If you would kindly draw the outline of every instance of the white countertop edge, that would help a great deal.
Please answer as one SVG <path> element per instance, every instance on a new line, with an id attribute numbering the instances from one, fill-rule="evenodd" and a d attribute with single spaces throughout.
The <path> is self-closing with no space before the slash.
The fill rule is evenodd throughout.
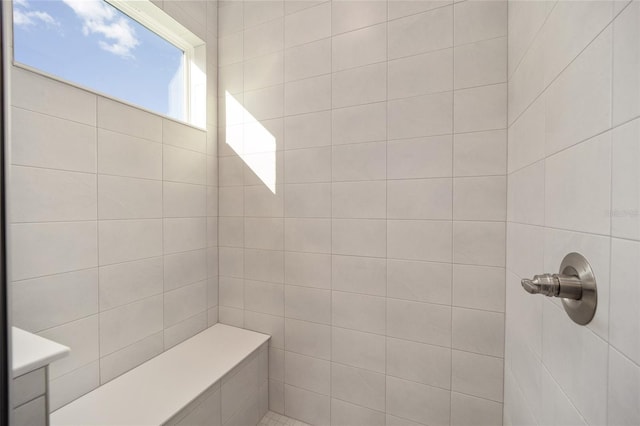
<path id="1" fill-rule="evenodd" d="M 12 370 L 13 378 L 15 378 L 45 366 L 57 360 L 66 356 L 70 353 L 70 348 L 42 337 L 18 328 L 12 326 Z"/>

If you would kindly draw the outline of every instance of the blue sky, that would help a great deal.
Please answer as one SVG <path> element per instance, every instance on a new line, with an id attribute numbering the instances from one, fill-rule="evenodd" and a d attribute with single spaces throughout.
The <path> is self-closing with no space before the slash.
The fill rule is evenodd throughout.
<path id="1" fill-rule="evenodd" d="M 14 0 L 14 51 L 16 61 L 42 70 L 65 79 L 155 111 L 169 115 L 169 84 L 181 65 L 182 51 L 102 0 Z"/>

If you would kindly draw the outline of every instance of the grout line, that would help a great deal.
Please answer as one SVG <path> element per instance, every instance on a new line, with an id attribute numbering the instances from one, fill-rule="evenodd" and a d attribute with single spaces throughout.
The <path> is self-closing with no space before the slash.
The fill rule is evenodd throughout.
<path id="1" fill-rule="evenodd" d="M 390 73 L 389 48 L 389 3 L 387 0 L 386 5 L 385 48 L 386 48 L 385 109 L 385 115 L 387 118 L 385 125 L 385 172 L 384 176 L 385 180 L 385 256 L 384 261 L 385 271 L 384 282 L 385 282 L 384 291 L 384 363 L 383 367 L 384 371 L 384 411 L 385 417 L 388 409 L 388 373 L 387 369 L 388 361 L 388 340 L 389 342 L 388 331 L 389 310 L 388 301 L 388 265 L 389 227 L 388 223 L 389 219 L 389 185 L 388 181 L 389 161 L 389 125 L 388 121 L 389 109 L 389 77 Z"/>
<path id="2" fill-rule="evenodd" d="M 640 119 L 640 115 L 639 115 L 614 126 L 598 132 L 559 150 L 555 151 L 551 153 L 545 153 L 543 157 L 534 160 L 527 164 L 518 167 L 508 171 L 508 175 L 521 171 L 539 162 L 547 159 L 576 147 L 582 144 L 587 143 L 607 133 L 613 132 L 613 131 L 634 121 Z"/>
<path id="3" fill-rule="evenodd" d="M 609 414 L 610 406 L 609 402 L 610 384 L 611 380 L 610 376 L 611 348 L 612 346 L 609 341 L 611 334 L 611 317 L 612 305 L 611 298 L 611 286 L 613 278 L 613 237 L 614 217 L 610 213 L 609 222 L 609 279 L 607 292 L 608 299 L 607 320 L 607 333 L 606 337 L 607 341 L 606 368 L 607 385 L 605 388 L 604 418 L 609 420 Z M 611 96 L 610 111 L 610 127 L 613 122 L 614 116 L 614 105 L 615 93 L 614 89 L 615 43 L 615 27 L 617 15 L 613 19 L 611 34 L 611 76 L 609 92 Z M 609 161 L 609 210 L 612 214 L 614 209 L 613 200 L 613 194 L 614 190 L 613 177 L 614 163 L 613 159 L 614 155 L 614 146 L 613 129 L 611 135 L 608 139 L 610 160 Z M 629 6 L 627 5 L 620 13 Z M 582 417 L 582 414 L 579 409 L 578 411 Z"/>
<path id="4" fill-rule="evenodd" d="M 333 320 L 334 288 L 333 277 L 334 273 L 333 268 L 333 258 L 331 258 L 329 265 L 330 287 L 331 290 L 330 295 L 329 318 L 331 324 L 329 330 L 329 423 L 331 423 L 333 404 L 331 401 L 333 390 L 333 372 L 334 368 L 333 359 Z M 331 216 L 333 216 L 333 209 L 334 205 L 333 200 L 334 192 L 333 173 L 334 158 L 333 139 L 334 125 L 333 111 L 330 117 L 330 131 L 329 133 L 332 147 L 329 151 L 329 166 L 331 183 L 329 189 L 329 211 Z M 330 20 L 329 24 L 331 37 L 330 40 L 330 51 L 331 55 L 329 60 L 331 73 L 330 86 L 330 92 L 331 98 L 330 105 L 333 106 L 334 97 L 333 94 L 334 89 L 333 66 L 334 37 L 333 34 L 333 1 L 330 4 Z M 334 245 L 333 236 L 333 221 L 329 222 L 329 236 L 330 244 L 329 250 L 332 254 Z"/>
<path id="5" fill-rule="evenodd" d="M 451 215 L 452 215 L 450 236 L 451 242 L 450 256 L 451 262 L 451 278 L 450 299 L 451 307 L 449 329 L 450 345 L 453 346 L 453 312 L 454 290 L 455 281 L 454 278 L 453 262 L 455 258 L 455 252 L 454 223 L 453 218 L 455 215 L 455 179 L 452 178 L 451 185 Z M 449 379 L 449 387 L 453 389 L 454 362 L 453 364 L 453 348 L 449 355 L 450 370 Z M 455 133 L 455 96 L 454 94 L 451 105 L 451 132 Z M 454 176 L 455 160 L 455 138 L 452 138 L 451 145 L 451 172 Z M 452 6 L 452 27 L 451 29 L 453 44 L 455 46 L 455 36 L 456 8 Z M 454 46 L 452 57 L 452 87 L 455 86 L 455 75 L 456 65 L 455 56 L 456 48 Z M 453 416 L 453 392 L 449 391 L 449 424 Z"/>
<path id="6" fill-rule="evenodd" d="M 165 298 L 166 288 L 165 289 L 166 284 L 164 280 L 165 254 L 165 185 L 164 181 L 165 177 L 165 167 L 164 130 L 164 121 L 161 124 L 161 136 L 163 144 L 160 156 L 161 160 L 161 174 L 163 182 L 162 184 L 161 199 L 161 207 L 163 219 L 162 220 L 161 234 L 162 260 L 161 259 L 163 272 L 162 277 L 162 351 L 167 351 L 165 333 L 165 312 L 166 302 Z M 206 223 L 205 228 L 206 230 Z"/>
<path id="7" fill-rule="evenodd" d="M 242 328 L 246 328 L 245 313 L 245 292 L 244 281 L 246 274 L 246 253 L 245 249 L 246 237 L 246 228 L 244 218 L 246 210 L 245 204 L 247 199 L 246 192 L 245 183 L 247 175 L 247 166 L 242 162 L 242 178 L 243 182 L 242 189 L 242 250 L 242 276 L 241 281 L 242 307 L 239 309 L 242 316 L 241 320 Z M 246 2 L 241 0 L 242 6 L 242 24 L 241 29 L 242 27 L 242 61 L 242 102 L 238 101 L 241 105 L 245 103 L 246 83 L 246 76 L 244 71 L 247 60 L 245 53 L 246 44 L 245 43 L 246 36 L 245 19 L 245 10 Z M 242 124 L 243 128 L 242 135 L 242 153 L 244 154 L 246 140 L 245 139 L 246 136 L 244 130 L 245 124 L 245 120 L 243 115 Z M 220 299 L 218 304 L 221 304 Z"/>
<path id="8" fill-rule="evenodd" d="M 509 133 L 507 129 L 506 133 L 505 154 L 503 172 L 505 179 L 505 195 L 504 193 L 505 203 L 504 232 L 505 238 L 504 243 L 505 251 L 503 264 L 505 265 L 503 277 L 504 277 L 502 293 L 503 297 L 502 307 L 503 309 L 503 331 L 502 335 L 503 341 L 503 346 L 502 350 L 503 360 L 502 394 L 503 404 L 500 416 L 502 424 L 504 423 L 505 411 L 505 399 L 507 359 L 506 360 L 507 348 L 507 286 L 509 281 L 507 277 L 508 241 L 509 193 L 509 183 L 510 181 L 508 172 L 509 166 Z M 509 107 L 508 109 L 510 88 L 509 81 L 509 36 L 511 33 L 511 23 L 508 18 L 509 14 L 510 2 L 507 0 L 507 41 L 505 49 L 505 54 L 506 58 L 505 65 L 505 74 L 507 78 L 506 93 L 506 122 L 508 127 L 509 121 Z"/>
<path id="9" fill-rule="evenodd" d="M 123 107 L 135 110 L 162 120 L 167 120 L 202 132 L 207 130 L 189 123 L 181 121 L 160 113 L 132 103 L 109 95 L 81 85 L 52 74 L 49 74 L 45 71 L 14 61 L 12 62 L 13 68 L 22 70 L 40 78 L 46 79 L 54 84 L 61 84 L 63 85 L 97 98 L 97 103 L 101 98 L 108 102 L 116 103 Z M 117 131 L 101 127 L 98 122 L 94 123 L 88 123 L 80 121 L 74 118 L 67 118 L 50 114 L 42 111 L 34 110 L 14 105 L 13 107 L 66 121 L 93 127 L 97 127 L 102 130 L 106 130 L 118 133 Z M 123 134 L 147 141 L 158 142 L 147 138 L 121 133 Z"/>
<path id="10" fill-rule="evenodd" d="M 101 365 L 102 364 L 101 347 L 101 340 L 102 333 L 101 324 L 100 305 L 101 283 L 99 269 L 97 269 L 96 274 L 98 292 L 96 296 L 97 300 L 97 304 L 96 305 L 98 309 L 97 317 L 98 327 L 98 355 L 98 382 L 100 386 L 103 382 L 103 377 Z M 96 126 L 94 130 L 96 137 L 95 163 L 96 169 L 95 177 L 96 187 L 96 219 L 100 217 L 99 210 L 99 202 L 100 198 L 99 189 L 99 178 L 97 172 L 99 168 L 98 166 L 99 160 L 99 152 L 97 148 L 98 138 L 98 130 L 97 126 L 98 120 L 98 103 L 97 98 L 95 99 L 96 105 Z M 100 240 L 99 221 L 96 225 L 96 247 L 97 263 L 100 264 Z"/>
<path id="11" fill-rule="evenodd" d="M 339 70 L 314 74 L 310 74 L 303 77 L 290 79 L 283 78 L 283 82 L 275 84 L 263 86 L 253 87 L 246 91 L 253 92 L 275 86 L 300 82 L 304 80 L 327 76 L 353 70 L 360 68 L 402 61 L 415 58 L 419 56 L 424 56 L 443 52 L 454 49 L 454 47 L 463 47 L 470 46 L 475 44 L 489 42 L 508 38 L 505 36 L 498 36 L 490 38 L 479 40 L 454 46 L 453 44 L 450 46 L 422 51 L 381 61 L 373 62 L 362 65 L 350 66 Z M 263 59 L 269 56 L 283 54 L 284 57 L 288 51 L 294 50 L 305 47 L 315 43 L 329 41 L 334 38 L 330 36 L 299 45 L 258 55 L 250 58 L 246 62 Z M 506 81 L 473 86 L 458 87 L 454 90 L 461 90 L 484 86 L 485 85 L 493 85 L 507 82 Z M 218 67 L 219 70 L 232 67 L 237 66 L 244 62 L 239 61 Z M 234 95 L 242 93 L 241 91 L 233 91 L 229 94 Z M 219 99 L 225 96 L 218 95 Z M 381 25 L 384 23 L 380 23 L 373 26 Z M 397 100 L 403 98 L 393 98 Z"/>
<path id="12" fill-rule="evenodd" d="M 287 346 L 286 337 L 286 322 L 284 318 L 286 310 L 286 261 L 283 251 L 283 266 L 282 301 L 282 313 L 279 317 L 283 318 L 283 339 L 282 362 L 282 376 L 283 384 L 282 389 L 283 413 L 287 414 L 285 385 L 287 364 L 286 359 L 286 350 Z M 286 207 L 286 192 L 283 187 L 282 195 L 283 213 L 282 221 L 283 225 L 282 231 L 283 237 L 283 250 L 286 231 L 284 215 Z M 283 53 L 283 67 L 282 78 L 283 82 L 282 87 L 283 92 L 285 92 L 286 67 L 287 55 Z M 287 136 L 286 127 L 284 124 L 284 118 L 282 118 L 283 123 L 283 127 L 282 131 L 283 135 L 282 148 L 286 145 Z M 285 173 L 287 160 L 284 154 L 282 156 L 283 182 L 285 179 Z M 285 24 L 285 20 L 283 17 L 283 50 L 286 43 Z M 286 107 L 285 102 L 285 96 L 283 93 L 283 115 Z M 283 4 L 283 15 L 284 13 L 284 2 Z"/>
<path id="13" fill-rule="evenodd" d="M 325 328 L 332 327 L 339 330 L 346 331 L 373 336 L 412 343 L 423 346 L 427 346 L 467 353 L 494 359 L 504 359 L 504 357 L 485 353 L 478 352 L 462 348 L 455 347 L 428 342 L 416 340 L 400 336 L 387 335 L 369 331 L 364 331 L 360 329 L 347 328 L 342 326 L 334 325 L 326 323 L 320 323 L 312 321 L 286 317 L 285 319 L 289 321 L 301 323 L 311 324 Z M 331 361 L 330 358 L 321 358 L 307 353 L 303 353 L 281 347 L 274 347 L 274 349 L 278 349 L 283 351 L 307 356 L 313 358 L 327 361 Z M 247 311 L 268 317 L 277 318 L 284 318 L 280 315 L 268 314 L 251 311 Z M 239 309 L 234 307 L 226 307 L 230 309 Z M 355 367 L 361 369 L 370 370 L 362 367 Z"/>
<path id="14" fill-rule="evenodd" d="M 515 74 L 520 67 L 524 59 L 531 50 L 532 46 L 538 39 L 549 18 L 553 12 L 559 1 L 555 0 L 551 8 L 546 12 L 546 15 L 540 26 L 536 31 L 531 40 L 529 44 L 525 49 L 517 64 L 515 66 L 510 76 L 508 73 L 508 55 L 507 58 L 507 77 L 509 81 Z M 507 20 L 508 28 L 510 25 L 510 20 Z M 509 2 L 507 2 L 507 9 L 509 6 Z"/>

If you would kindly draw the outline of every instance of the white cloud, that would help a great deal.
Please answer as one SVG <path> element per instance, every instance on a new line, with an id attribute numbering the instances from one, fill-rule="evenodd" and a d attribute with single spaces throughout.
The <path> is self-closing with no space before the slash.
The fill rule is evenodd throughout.
<path id="1" fill-rule="evenodd" d="M 104 50 L 122 57 L 133 57 L 132 51 L 139 45 L 139 41 L 136 36 L 135 30 L 127 20 L 123 17 L 118 15 L 114 9 L 102 0 L 63 0 L 75 13 L 83 22 L 83 35 L 96 34 L 102 35 L 106 40 L 99 41 L 99 46 Z"/>
<path id="2" fill-rule="evenodd" d="M 22 10 L 31 8 L 27 0 L 14 0 L 15 6 L 13 16 L 14 24 L 18 26 L 34 26 L 39 23 L 43 23 L 48 26 L 58 26 L 59 24 L 52 16 L 45 12 L 34 10 Z"/>

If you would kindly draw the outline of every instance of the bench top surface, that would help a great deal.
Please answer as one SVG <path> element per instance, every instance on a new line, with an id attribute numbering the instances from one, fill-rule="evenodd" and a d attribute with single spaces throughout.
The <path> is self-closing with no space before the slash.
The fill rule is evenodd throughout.
<path id="1" fill-rule="evenodd" d="M 231 370 L 269 339 L 268 335 L 221 324 L 217 324 L 183 342 L 52 413 L 50 420 L 51 426 L 130 425 L 160 425 L 168 420 Z"/>

